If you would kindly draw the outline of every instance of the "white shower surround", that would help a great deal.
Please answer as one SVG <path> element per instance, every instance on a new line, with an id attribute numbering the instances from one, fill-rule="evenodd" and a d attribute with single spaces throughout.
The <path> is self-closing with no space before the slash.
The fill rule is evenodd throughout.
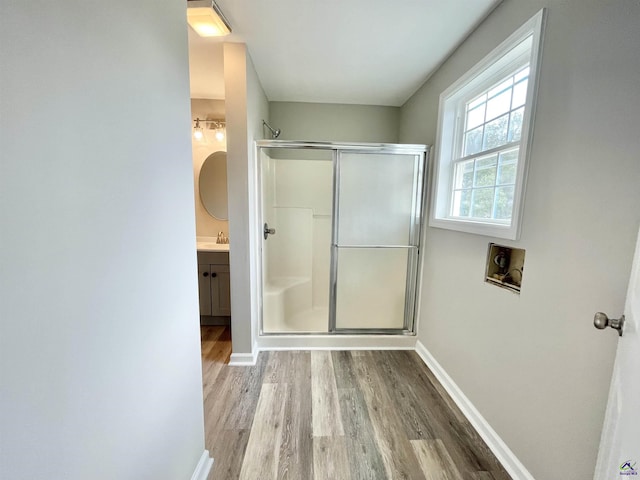
<path id="1" fill-rule="evenodd" d="M 415 335 L 409 331 L 402 335 L 394 333 L 368 332 L 336 335 L 329 332 L 329 296 L 333 202 L 333 171 L 332 154 L 330 150 L 307 152 L 298 155 L 289 149 L 281 158 L 271 158 L 268 150 L 259 148 L 258 152 L 263 216 L 271 228 L 275 228 L 276 234 L 269 237 L 262 245 L 264 279 L 262 297 L 262 324 L 255 348 L 271 350 L 304 348 L 333 349 L 411 349 L 415 348 Z M 373 311 L 358 316 L 354 321 L 350 320 L 349 327 L 354 329 L 385 328 L 370 324 L 380 306 L 372 301 L 364 303 L 364 311 L 369 303 Z M 362 278 L 375 292 L 386 285 L 393 290 L 382 277 L 379 285 L 369 283 L 377 279 Z M 392 277 L 393 265 L 387 263 L 388 274 Z M 359 270 L 366 270 L 370 259 L 365 259 L 365 264 Z"/>

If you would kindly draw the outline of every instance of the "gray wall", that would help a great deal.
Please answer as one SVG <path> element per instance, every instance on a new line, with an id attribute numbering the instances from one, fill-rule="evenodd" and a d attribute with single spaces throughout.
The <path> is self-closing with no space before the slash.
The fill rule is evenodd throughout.
<path id="1" fill-rule="evenodd" d="M 164 2 L 160 9 L 154 0 L 94 2 L 9 1 L 0 2 L 0 166 L 0 374 L 2 381 L 0 411 L 0 476 L 9 479 L 190 479 L 204 448 L 192 165 L 191 156 L 186 22 L 183 1 Z"/>
<path id="2" fill-rule="evenodd" d="M 226 104 L 228 169 L 230 253 L 232 325 L 232 335 L 233 347 L 232 361 L 248 361 L 253 353 L 259 311 L 258 302 L 258 292 L 257 251 L 255 224 L 257 212 L 255 193 L 255 165 L 254 140 L 262 138 L 262 119 L 269 116 L 269 104 L 261 86 L 245 44 L 233 43 L 224 43 L 225 100 Z"/>
<path id="3" fill-rule="evenodd" d="M 260 219 L 260 205 L 256 194 L 257 190 L 257 163 L 255 145 L 255 141 L 263 138 L 263 119 L 269 118 L 270 112 L 270 106 L 261 84 L 249 53 L 247 51 L 246 60 L 247 82 L 247 137 L 249 189 L 249 210 L 248 215 L 250 236 L 249 241 L 250 287 L 250 294 L 249 298 L 251 307 L 251 326 L 253 346 L 252 351 L 256 355 L 255 343 L 259 330 L 260 300 L 259 295 L 262 279 L 260 275 L 262 269 L 261 260 L 258 252 L 262 245 L 261 234 L 261 228 L 258 224 Z"/>
<path id="4" fill-rule="evenodd" d="M 483 283 L 485 255 L 491 238 L 427 227 L 419 337 L 503 439 L 538 480 L 592 478 L 617 339 L 613 331 L 599 332 L 592 327 L 593 312 L 601 310 L 617 316 L 622 312 L 640 214 L 640 160 L 638 79 L 640 75 L 640 4 L 634 0 L 511 0 L 503 2 L 402 108 L 400 141 L 435 143 L 439 94 L 538 10 L 545 5 L 549 9 L 521 241 L 504 243 L 527 249 L 522 294 L 518 296 Z"/>
<path id="5" fill-rule="evenodd" d="M 382 143 L 397 143 L 399 138 L 399 128 L 400 108 L 396 107 L 363 105 L 327 104 L 292 102 L 270 102 L 270 116 L 268 121 L 273 128 L 280 128 L 282 132 L 279 139 L 286 140 L 363 142 Z M 271 138 L 269 132 L 265 127 L 265 138 Z"/>

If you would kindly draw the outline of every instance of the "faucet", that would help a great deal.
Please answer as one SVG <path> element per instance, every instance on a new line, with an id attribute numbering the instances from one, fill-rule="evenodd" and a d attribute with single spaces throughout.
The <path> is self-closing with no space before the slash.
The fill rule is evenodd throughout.
<path id="1" fill-rule="evenodd" d="M 217 236 L 216 243 L 219 244 L 228 244 L 229 242 L 229 237 L 224 235 L 225 234 L 221 231 L 220 231 Z"/>

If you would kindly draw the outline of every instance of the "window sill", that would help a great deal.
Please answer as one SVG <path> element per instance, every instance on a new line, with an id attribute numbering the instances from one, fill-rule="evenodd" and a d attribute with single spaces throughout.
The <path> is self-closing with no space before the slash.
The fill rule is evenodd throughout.
<path id="1" fill-rule="evenodd" d="M 511 240 L 518 240 L 519 233 L 514 225 L 508 225 L 468 220 L 464 220 L 453 218 L 435 218 L 431 217 L 429 221 L 429 227 L 439 228 L 492 237 Z"/>

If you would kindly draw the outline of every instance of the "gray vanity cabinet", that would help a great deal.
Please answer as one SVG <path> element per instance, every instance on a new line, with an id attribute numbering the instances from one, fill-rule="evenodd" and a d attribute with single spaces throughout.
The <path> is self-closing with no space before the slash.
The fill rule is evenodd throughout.
<path id="1" fill-rule="evenodd" d="M 198 280 L 199 290 L 200 312 L 200 316 L 212 317 L 231 316 L 229 265 L 228 252 L 212 252 L 198 251 Z M 203 323 L 210 323 L 203 319 Z"/>

